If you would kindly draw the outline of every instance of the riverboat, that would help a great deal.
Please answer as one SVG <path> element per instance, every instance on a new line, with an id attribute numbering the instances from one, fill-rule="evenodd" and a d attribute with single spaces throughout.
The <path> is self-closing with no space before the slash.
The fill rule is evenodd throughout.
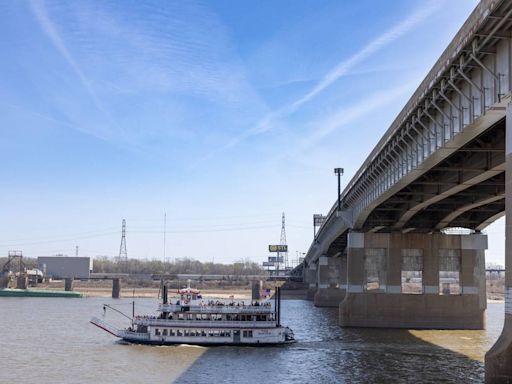
<path id="1" fill-rule="evenodd" d="M 133 311 L 131 319 L 131 326 L 125 329 L 119 329 L 103 320 L 96 317 L 91 319 L 91 323 L 109 333 L 127 342 L 144 344 L 163 345 L 186 344 L 207 346 L 214 345 L 240 345 L 257 346 L 286 344 L 296 342 L 291 329 L 280 324 L 280 293 L 278 287 L 274 295 L 274 303 L 270 300 L 255 301 L 247 304 L 243 301 L 237 300 L 207 300 L 203 298 L 199 290 L 189 287 L 178 290 L 179 298 L 168 300 L 168 292 L 167 287 L 163 286 L 162 302 L 158 308 L 157 315 L 135 316 Z M 113 307 L 105 305 L 103 309 L 109 308 Z"/>

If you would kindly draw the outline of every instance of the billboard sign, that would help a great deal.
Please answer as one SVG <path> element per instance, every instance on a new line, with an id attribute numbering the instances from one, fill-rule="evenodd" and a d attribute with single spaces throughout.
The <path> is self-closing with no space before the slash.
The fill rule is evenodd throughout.
<path id="1" fill-rule="evenodd" d="M 326 220 L 326 216 L 325 216 L 321 214 L 314 214 L 313 217 L 313 222 L 314 226 L 321 226 Z"/>
<path id="2" fill-rule="evenodd" d="M 268 259 L 269 262 L 276 263 L 282 263 L 284 262 L 284 258 L 282 256 L 278 257 L 269 256 Z"/>
<path id="3" fill-rule="evenodd" d="M 269 245 L 269 252 L 288 252 L 288 250 L 287 245 Z"/>
<path id="4" fill-rule="evenodd" d="M 272 262 L 264 262 L 261 264 L 265 267 L 273 267 L 274 265 L 274 263 Z"/>

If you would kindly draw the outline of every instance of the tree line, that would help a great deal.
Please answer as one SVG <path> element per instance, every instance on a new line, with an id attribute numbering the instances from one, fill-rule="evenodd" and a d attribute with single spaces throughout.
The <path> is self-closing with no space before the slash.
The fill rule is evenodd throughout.
<path id="1" fill-rule="evenodd" d="M 178 258 L 170 262 L 164 262 L 160 260 L 150 260 L 128 259 L 127 263 L 119 262 L 111 258 L 102 256 L 94 258 L 93 263 L 93 273 L 121 273 L 144 274 L 212 274 L 242 276 L 247 275 L 263 275 L 267 273 L 259 264 L 247 259 L 241 260 L 230 264 L 226 264 L 209 262 L 203 262 L 190 258 Z M 24 257 L 23 261 L 27 268 L 37 268 L 37 258 Z M 0 269 L 7 261 L 7 257 L 0 257 Z"/>

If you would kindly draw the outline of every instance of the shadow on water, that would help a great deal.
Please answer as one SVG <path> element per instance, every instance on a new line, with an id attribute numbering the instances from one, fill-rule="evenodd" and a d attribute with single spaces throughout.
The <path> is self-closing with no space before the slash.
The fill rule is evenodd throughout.
<path id="1" fill-rule="evenodd" d="M 482 382 L 484 378 L 484 365 L 482 360 L 439 346 L 427 341 L 432 333 L 446 339 L 452 337 L 455 343 L 459 339 L 473 339 L 466 333 L 453 335 L 452 333 L 466 331 L 414 331 L 391 329 L 342 328 L 337 325 L 337 316 L 338 312 L 336 308 L 314 308 L 311 302 L 300 300 L 283 301 L 283 323 L 293 329 L 298 342 L 292 345 L 269 347 L 222 347 L 208 348 L 177 378 L 176 383 L 225 382 L 258 383 L 266 382 L 283 383 L 353 383 L 357 382 L 366 383 L 435 383 L 444 382 L 457 383 Z M 485 331 L 469 331 L 469 335 L 482 335 Z M 487 348 L 487 346 L 474 345 L 475 348 Z M 479 343 L 483 341 L 476 337 L 474 341 Z M 450 340 L 443 345 L 450 347 Z M 445 337 L 441 334 L 435 332 L 445 332 Z"/>
<path id="2" fill-rule="evenodd" d="M 44 374 L 44 381 L 75 383 L 122 383 L 126 384 L 146 382 L 157 383 L 223 383 L 227 382 L 260 383 L 394 383 L 483 382 L 483 354 L 499 335 L 503 321 L 503 304 L 489 305 L 488 331 L 419 331 L 341 328 L 337 324 L 337 309 L 315 308 L 311 302 L 300 300 L 283 300 L 283 323 L 292 328 L 298 340 L 296 344 L 277 347 L 222 347 L 210 348 L 187 346 L 166 346 L 124 345 L 114 341 L 114 337 L 89 324 L 91 316 L 102 316 L 102 304 L 107 303 L 131 310 L 131 299 L 114 300 L 98 298 L 80 299 L 36 298 L 0 299 L 0 323 L 3 327 L 0 360 L 7 369 L 0 369 L 0 383 L 19 382 L 20 374 L 27 369 Z M 138 313 L 151 313 L 157 305 L 157 299 L 138 299 L 136 306 Z M 116 318 L 106 318 L 115 323 Z"/>

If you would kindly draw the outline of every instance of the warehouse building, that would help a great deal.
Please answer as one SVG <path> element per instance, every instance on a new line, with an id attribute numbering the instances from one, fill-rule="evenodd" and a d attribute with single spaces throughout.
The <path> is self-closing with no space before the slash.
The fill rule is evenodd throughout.
<path id="1" fill-rule="evenodd" d="M 51 256 L 42 256 L 38 258 L 38 265 L 40 270 L 44 273 L 46 277 L 50 277 L 54 279 L 73 278 L 89 278 L 93 268 L 93 260 L 89 257 L 85 257 Z"/>

